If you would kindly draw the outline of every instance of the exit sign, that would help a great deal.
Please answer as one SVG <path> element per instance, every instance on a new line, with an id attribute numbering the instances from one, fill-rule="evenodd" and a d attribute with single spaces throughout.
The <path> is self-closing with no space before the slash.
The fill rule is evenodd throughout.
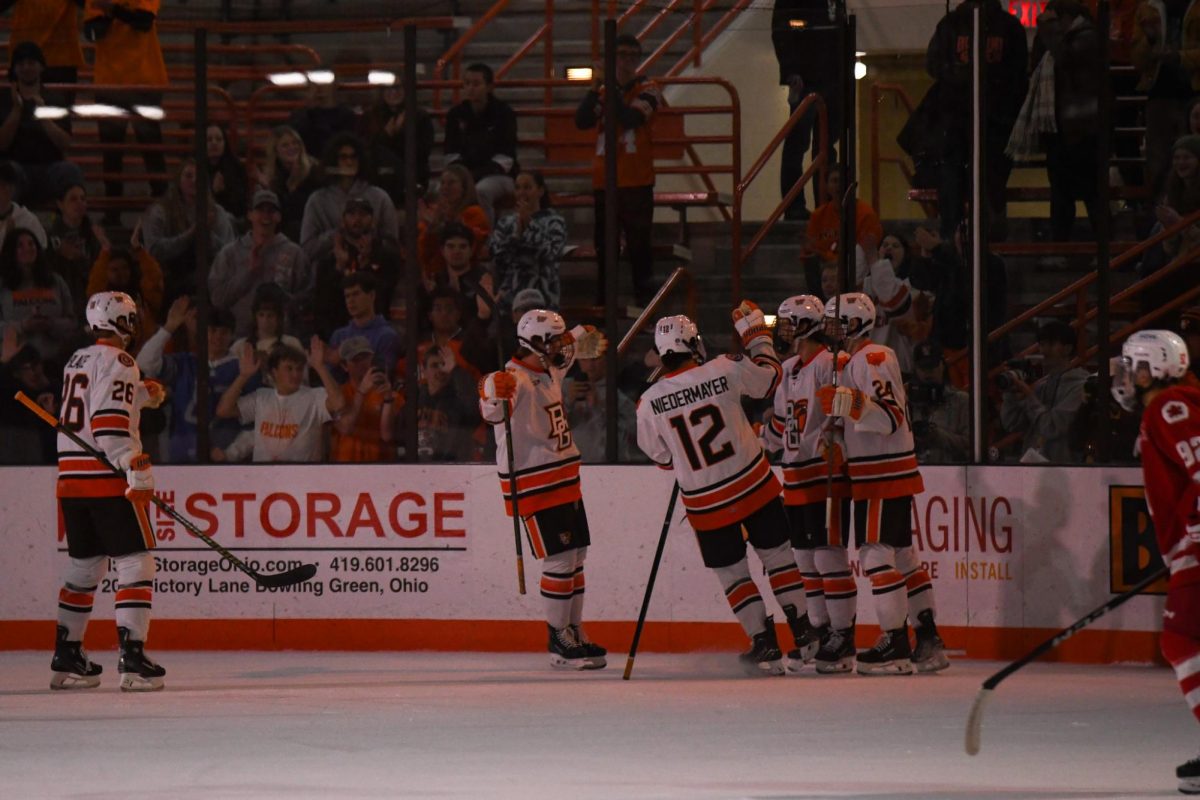
<path id="1" fill-rule="evenodd" d="M 1037 18 L 1044 9 L 1046 4 L 1045 0 L 1008 0 L 1008 12 L 1018 18 L 1022 26 L 1026 28 L 1037 28 Z"/>

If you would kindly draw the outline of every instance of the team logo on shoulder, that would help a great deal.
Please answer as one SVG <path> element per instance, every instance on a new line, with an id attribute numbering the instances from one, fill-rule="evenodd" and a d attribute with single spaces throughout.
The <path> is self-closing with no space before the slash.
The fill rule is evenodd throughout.
<path id="1" fill-rule="evenodd" d="M 555 449 L 560 451 L 569 448 L 572 443 L 572 436 L 564 409 L 561 403 L 554 403 L 544 407 L 549 416 L 550 432 L 549 438 L 555 440 Z"/>
<path id="2" fill-rule="evenodd" d="M 126 367 L 131 368 L 135 366 L 134 360 L 125 352 L 118 353 L 118 360 L 120 364 Z"/>
<path id="3" fill-rule="evenodd" d="M 873 366 L 881 366 L 886 360 L 886 354 L 883 352 L 878 351 L 874 352 L 870 352 L 866 356 L 867 363 Z"/>
<path id="4" fill-rule="evenodd" d="M 1162 416 L 1167 423 L 1172 424 L 1180 422 L 1187 419 L 1189 414 L 1186 404 L 1180 401 L 1172 401 L 1165 403 L 1162 409 Z"/>
<path id="5" fill-rule="evenodd" d="M 743 354 L 739 353 L 727 353 L 723 355 L 728 359 L 734 361 L 739 361 L 743 359 Z"/>

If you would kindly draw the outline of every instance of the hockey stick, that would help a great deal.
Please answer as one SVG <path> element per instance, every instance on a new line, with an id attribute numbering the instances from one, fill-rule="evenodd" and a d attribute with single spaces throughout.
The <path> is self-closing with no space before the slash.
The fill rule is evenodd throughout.
<path id="1" fill-rule="evenodd" d="M 973 756 L 979 752 L 981 744 L 981 731 L 984 707 L 994 690 L 1003 680 L 1043 654 L 1054 648 L 1090 624 L 1123 604 L 1151 585 L 1169 575 L 1169 568 L 1165 566 L 1125 592 L 1111 599 L 1039 645 L 1022 658 L 1013 662 L 984 681 L 973 703 L 968 716 L 965 737 L 965 749 L 967 754 Z"/>
<path id="2" fill-rule="evenodd" d="M 258 585 L 269 588 L 279 588 L 303 582 L 312 578 L 317 570 L 317 564 L 304 564 L 282 573 L 268 574 L 259 573 L 231 552 L 206 535 L 193 523 L 160 498 L 154 495 L 151 500 L 158 508 L 180 524 L 201 541 L 219 553 L 234 566 L 251 577 Z M 117 475 L 124 477 L 124 472 L 113 465 L 101 451 L 90 445 L 74 432 L 64 426 L 53 416 L 19 390 L 15 396 L 18 401 L 49 425 L 70 439 L 78 446 Z"/>
<path id="3" fill-rule="evenodd" d="M 672 491 L 649 577 L 645 593 L 628 656 L 622 680 L 630 680 L 636 654 L 661 560 L 672 519 L 677 498 L 680 490 L 679 485 L 675 481 Z"/>
<path id="4" fill-rule="evenodd" d="M 511 419 L 511 407 L 509 401 L 504 400 L 504 418 L 503 423 L 505 431 L 506 446 L 512 510 L 515 551 L 519 594 L 526 595 L 526 590 L 520 527 L 521 521 L 518 508 L 517 477 L 515 473 L 515 460 L 513 450 Z"/>

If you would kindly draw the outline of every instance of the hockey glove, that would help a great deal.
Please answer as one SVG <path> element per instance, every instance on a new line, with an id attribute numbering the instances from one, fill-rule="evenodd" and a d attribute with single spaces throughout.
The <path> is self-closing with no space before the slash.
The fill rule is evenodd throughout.
<path id="1" fill-rule="evenodd" d="M 733 323 L 736 331 L 739 335 L 744 348 L 748 348 L 758 339 L 770 344 L 770 332 L 766 325 L 764 315 L 760 308 L 751 301 L 744 300 L 732 312 Z"/>
<path id="2" fill-rule="evenodd" d="M 131 503 L 143 505 L 148 504 L 153 498 L 154 483 L 149 455 L 142 453 L 132 458 L 126 472 L 128 487 L 125 492 L 125 496 Z"/>
<path id="3" fill-rule="evenodd" d="M 823 434 L 818 440 L 818 451 L 822 458 L 831 466 L 834 473 L 842 473 L 846 463 L 844 452 L 844 441 L 838 429 L 834 429 L 834 431 Z"/>
<path id="4" fill-rule="evenodd" d="M 608 342 L 602 331 L 590 325 L 582 326 L 584 332 L 575 339 L 575 357 L 581 359 L 593 359 L 601 357 L 606 351 Z"/>
<path id="5" fill-rule="evenodd" d="M 159 381 L 151 379 L 145 379 L 142 383 L 142 391 L 138 393 L 142 406 L 153 409 L 157 409 L 162 405 L 166 398 L 166 394 L 164 386 Z"/>
<path id="6" fill-rule="evenodd" d="M 834 417 L 849 417 L 856 422 L 860 419 L 865 408 L 866 398 L 861 391 L 844 386 L 835 387 L 831 385 L 826 385 L 817 390 L 816 395 L 826 415 Z"/>
<path id="7" fill-rule="evenodd" d="M 506 371 L 496 371 L 488 374 L 481 378 L 478 386 L 480 397 L 485 400 L 492 401 L 502 400 L 511 403 L 516 393 L 516 379 Z"/>

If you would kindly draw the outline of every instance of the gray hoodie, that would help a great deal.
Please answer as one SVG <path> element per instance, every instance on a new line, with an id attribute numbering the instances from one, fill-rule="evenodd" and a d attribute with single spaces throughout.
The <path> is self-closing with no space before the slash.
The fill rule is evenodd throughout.
<path id="1" fill-rule="evenodd" d="M 366 198 L 374 210 L 374 229 L 385 237 L 399 239 L 398 218 L 393 204 L 386 192 L 359 179 L 354 182 L 348 191 L 341 188 L 336 182 L 314 192 L 306 203 L 301 227 L 300 242 L 311 259 L 315 256 L 323 233 L 337 229 L 341 226 L 344 206 L 348 200 L 358 197 Z"/>
<path id="2" fill-rule="evenodd" d="M 235 336 L 249 336 L 254 332 L 253 305 L 256 288 L 262 284 L 273 283 L 280 288 L 290 301 L 310 293 L 313 287 L 314 275 L 308 258 L 302 249 L 281 233 L 263 244 L 257 267 L 253 266 L 252 256 L 254 245 L 252 233 L 246 233 L 220 250 L 209 272 L 209 288 L 213 305 L 230 309 L 235 318 Z"/>

